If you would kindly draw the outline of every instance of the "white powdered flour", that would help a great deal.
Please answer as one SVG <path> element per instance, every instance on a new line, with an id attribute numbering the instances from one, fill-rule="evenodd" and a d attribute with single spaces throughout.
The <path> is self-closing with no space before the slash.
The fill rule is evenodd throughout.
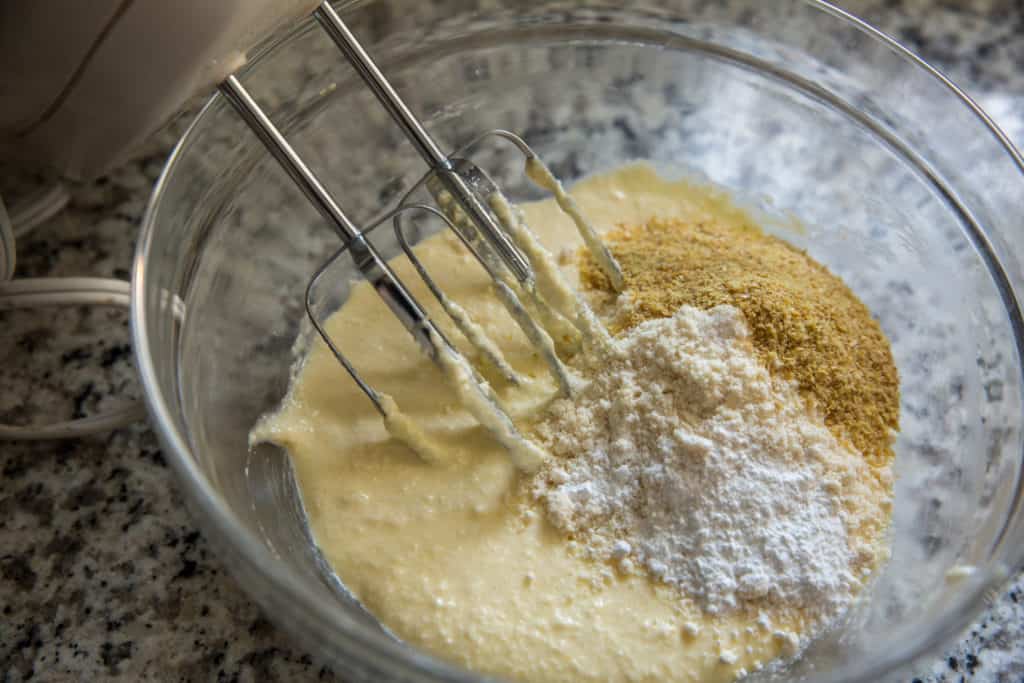
<path id="1" fill-rule="evenodd" d="M 612 353 L 583 359 L 577 369 L 589 383 L 574 398 L 555 401 L 536 427 L 538 437 L 555 457 L 534 481 L 532 490 L 555 526 L 574 537 L 578 546 L 595 558 L 616 561 L 622 569 L 641 568 L 657 579 L 675 586 L 713 615 L 748 606 L 759 608 L 773 605 L 800 610 L 811 622 L 831 621 L 847 608 L 874 563 L 877 540 L 864 530 L 876 519 L 884 518 L 885 486 L 870 489 L 871 476 L 861 456 L 840 444 L 818 416 L 811 414 L 792 384 L 773 379 L 755 354 L 742 313 L 729 305 L 705 311 L 685 306 L 674 317 L 644 322 L 620 336 Z"/>

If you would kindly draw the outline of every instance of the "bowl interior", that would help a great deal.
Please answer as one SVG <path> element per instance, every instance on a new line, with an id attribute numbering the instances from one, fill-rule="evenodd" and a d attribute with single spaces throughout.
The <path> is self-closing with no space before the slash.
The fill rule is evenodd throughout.
<path id="1" fill-rule="evenodd" d="M 410 104 L 447 148 L 455 149 L 488 128 L 520 132 L 566 182 L 637 158 L 726 188 L 761 217 L 766 228 L 799 245 L 843 278 L 876 315 L 892 342 L 903 386 L 892 560 L 846 628 L 816 647 L 791 677 L 876 677 L 967 624 L 984 584 L 1018 561 L 1017 475 L 1021 459 L 1019 323 L 1014 294 L 1021 276 L 1013 239 L 1024 183 L 1016 161 L 982 119 L 938 78 L 870 32 L 816 2 L 781 2 L 769 9 L 752 0 L 723 3 L 634 3 L 630 9 L 596 10 L 556 3 L 499 3 L 501 9 L 478 13 L 473 3 L 453 3 L 450 14 L 394 2 L 357 3 L 346 16 Z M 254 422 L 284 395 L 303 325 L 305 283 L 337 245 L 336 238 L 225 103 L 217 98 L 205 109 L 173 160 L 147 217 L 136 275 L 140 361 L 163 435 L 195 506 L 241 579 L 287 626 L 346 672 L 374 676 L 392 667 L 432 667 L 412 651 L 387 664 L 371 661 L 381 637 L 325 567 L 312 542 L 286 455 L 271 447 L 248 448 L 247 435 Z M 323 34 L 309 25 L 263 53 L 244 73 L 252 90 L 352 216 L 366 222 L 388 207 L 425 169 Z M 474 157 L 518 200 L 536 198 L 522 181 L 515 155 L 495 144 Z M 344 299 L 349 272 L 343 264 L 332 270 L 328 308 Z M 394 255 L 395 243 L 382 236 L 377 246 Z M 184 302 L 185 316 L 174 316 L 174 300 Z"/>

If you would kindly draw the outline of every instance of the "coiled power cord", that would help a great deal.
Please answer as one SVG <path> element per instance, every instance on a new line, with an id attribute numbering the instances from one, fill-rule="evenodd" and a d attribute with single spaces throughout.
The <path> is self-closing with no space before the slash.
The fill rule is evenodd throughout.
<path id="1" fill-rule="evenodd" d="M 63 209 L 69 201 L 69 195 L 63 185 L 57 183 L 22 201 L 8 213 L 0 197 L 0 310 L 86 305 L 130 308 L 130 283 L 125 280 L 87 277 L 55 278 L 26 278 L 14 279 L 16 260 L 15 240 Z M 103 414 L 42 425 L 18 426 L 0 424 L 0 440 L 38 440 L 75 438 L 120 428 L 143 418 L 146 413 L 140 403 L 134 402 L 129 406 Z"/>

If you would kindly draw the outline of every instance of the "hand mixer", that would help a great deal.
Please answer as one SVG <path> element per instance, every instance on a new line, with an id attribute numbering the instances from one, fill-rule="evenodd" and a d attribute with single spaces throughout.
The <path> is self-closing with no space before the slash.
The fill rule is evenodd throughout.
<path id="1" fill-rule="evenodd" d="M 450 157 L 443 152 L 328 2 L 323 2 L 313 14 L 431 169 L 406 193 L 395 209 L 362 230 L 352 221 L 235 75 L 228 76 L 218 88 L 344 243 L 314 274 L 306 290 L 306 313 L 331 352 L 380 413 L 390 433 L 430 461 L 440 457 L 421 428 L 401 412 L 393 398 L 369 385 L 332 339 L 312 308 L 312 290 L 329 266 L 345 253 L 423 350 L 441 370 L 464 406 L 507 450 L 518 468 L 535 470 L 547 457 L 541 448 L 520 433 L 490 385 L 464 355 L 453 346 L 369 241 L 370 232 L 391 220 L 400 245 L 443 309 L 484 360 L 507 381 L 517 383 L 524 381 L 503 357 L 499 348 L 465 310 L 444 294 L 415 254 L 404 233 L 403 214 L 423 211 L 444 221 L 488 273 L 498 298 L 546 363 L 562 396 L 573 392 L 573 378 L 560 359 L 552 331 L 566 348 L 578 345 L 610 347 L 610 336 L 588 305 L 562 279 L 556 263 L 486 173 L 464 157 L 488 138 L 497 138 L 509 142 L 525 156 L 527 177 L 554 194 L 560 208 L 572 218 L 594 260 L 616 288 L 621 289 L 623 276 L 615 259 L 550 170 L 521 138 L 505 130 L 488 131 Z M 414 192 L 425 186 L 438 208 L 409 202 Z"/>

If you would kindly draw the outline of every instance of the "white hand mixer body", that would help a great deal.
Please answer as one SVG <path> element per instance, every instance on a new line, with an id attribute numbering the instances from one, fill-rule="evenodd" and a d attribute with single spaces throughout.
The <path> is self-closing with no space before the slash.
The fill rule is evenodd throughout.
<path id="1" fill-rule="evenodd" d="M 314 0 L 178 0 L 169 3 L 153 0 L 35 0 L 0 3 L 0 158 L 20 160 L 51 167 L 67 177 L 90 178 L 112 168 L 195 95 L 207 92 L 243 63 L 246 51 L 275 29 L 308 14 L 318 3 Z"/>

